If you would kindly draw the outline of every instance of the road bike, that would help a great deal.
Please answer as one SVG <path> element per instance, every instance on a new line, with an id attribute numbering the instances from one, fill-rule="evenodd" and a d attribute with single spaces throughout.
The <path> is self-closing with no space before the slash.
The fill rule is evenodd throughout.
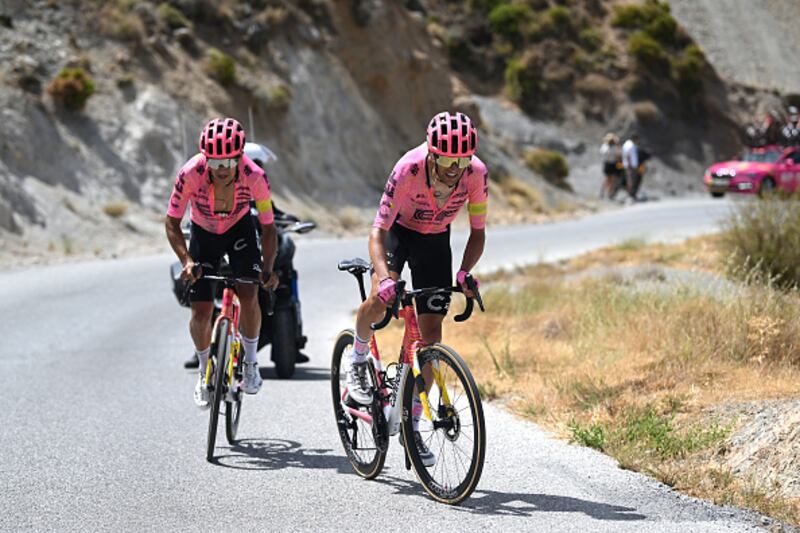
<path id="1" fill-rule="evenodd" d="M 484 465 L 486 441 L 485 424 L 480 396 L 474 380 L 465 362 L 452 348 L 440 343 L 429 345 L 422 344 L 414 303 L 416 297 L 442 297 L 448 293 L 463 291 L 460 287 L 428 288 L 406 291 L 404 281 L 397 281 L 395 302 L 380 322 L 370 325 L 374 331 L 385 327 L 393 316 L 404 319 L 405 333 L 398 360 L 383 367 L 375 336 L 371 338 L 368 377 L 373 394 L 373 403 L 367 407 L 356 404 L 348 398 L 346 377 L 349 361 L 342 361 L 343 354 L 351 349 L 354 342 L 353 329 L 343 330 L 337 337 L 333 352 L 331 370 L 332 399 L 337 426 L 348 460 L 358 475 L 368 479 L 374 478 L 381 472 L 386 458 L 390 437 L 400 433 L 400 442 L 404 445 L 406 469 L 413 469 L 426 492 L 437 501 L 449 504 L 458 504 L 468 497 L 477 486 Z M 414 437 L 412 410 L 416 394 L 423 407 L 418 429 L 424 443 L 436 456 L 436 463 L 427 467 L 420 456 Z M 338 268 L 355 276 L 358 282 L 362 300 L 366 299 L 363 275 L 370 270 L 370 264 L 361 258 L 339 262 Z M 476 300 L 482 312 L 484 308 L 476 283 L 470 276 L 466 282 L 476 298 L 467 298 L 465 311 L 454 318 L 458 323 L 470 318 Z"/>
<path id="2" fill-rule="evenodd" d="M 224 398 L 225 408 L 225 425 L 227 441 L 231 445 L 235 444 L 241 415 L 243 389 L 241 385 L 243 380 L 242 349 L 241 335 L 239 329 L 240 304 L 236 289 L 236 284 L 249 284 L 260 285 L 260 280 L 255 278 L 209 275 L 203 274 L 201 278 L 218 282 L 223 286 L 221 310 L 214 323 L 209 359 L 204 376 L 204 384 L 209 389 L 211 403 L 207 436 L 206 458 L 209 462 L 213 460 L 221 405 Z M 267 313 L 273 312 L 274 299 L 271 291 L 267 291 L 268 302 Z"/>

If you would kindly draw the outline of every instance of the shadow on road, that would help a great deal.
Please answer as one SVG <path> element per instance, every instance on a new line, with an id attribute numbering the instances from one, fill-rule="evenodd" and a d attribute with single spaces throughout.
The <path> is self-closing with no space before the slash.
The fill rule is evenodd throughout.
<path id="1" fill-rule="evenodd" d="M 308 367 L 297 366 L 294 374 L 290 380 L 293 381 L 326 381 L 330 380 L 330 368 Z M 262 378 L 263 379 L 277 380 L 280 379 L 276 374 L 274 366 L 262 367 L 258 368 Z"/>
<path id="2" fill-rule="evenodd" d="M 299 442 L 281 439 L 244 439 L 229 447 L 223 448 L 231 453 L 215 458 L 214 463 L 229 468 L 244 470 L 280 470 L 286 468 L 329 469 L 342 473 L 351 473 L 352 469 L 344 456 L 328 455 L 333 451 L 329 449 L 305 449 Z"/>
<path id="3" fill-rule="evenodd" d="M 510 493 L 486 490 L 476 490 L 467 500 L 457 507 L 451 507 L 454 511 L 485 515 L 531 516 L 543 512 L 571 512 L 582 513 L 590 517 L 601 520 L 628 521 L 645 520 L 646 516 L 635 512 L 633 508 L 590 501 L 571 497 L 544 494 Z M 424 489 L 415 481 L 388 476 L 380 476 L 376 481 L 388 484 L 400 494 L 424 496 Z"/>

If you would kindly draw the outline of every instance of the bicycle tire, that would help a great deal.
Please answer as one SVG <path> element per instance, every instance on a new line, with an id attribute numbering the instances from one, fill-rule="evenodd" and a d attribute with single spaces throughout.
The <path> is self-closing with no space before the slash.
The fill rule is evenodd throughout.
<path id="1" fill-rule="evenodd" d="M 224 394 L 224 378 L 226 374 L 226 365 L 227 357 L 229 321 L 227 318 L 222 318 L 219 322 L 215 331 L 215 341 L 210 360 L 213 365 L 213 372 L 214 388 L 212 392 L 212 403 L 209 416 L 206 457 L 207 461 L 211 462 L 213 458 L 214 453 L 221 401 Z"/>
<path id="2" fill-rule="evenodd" d="M 422 349 L 417 355 L 421 367 L 428 362 L 435 360 L 439 362 L 440 370 L 448 395 L 452 395 L 450 408 L 444 405 L 437 385 L 432 385 L 428 398 L 431 414 L 435 419 L 433 423 L 425 421 L 426 425 L 431 424 L 428 437 L 421 419 L 419 429 L 426 443 L 436 455 L 436 464 L 430 467 L 424 465 L 413 438 L 413 423 L 411 415 L 403 418 L 403 435 L 405 451 L 420 482 L 431 497 L 439 502 L 454 505 L 461 503 L 474 491 L 480 479 L 485 459 L 486 438 L 485 423 L 480 395 L 474 380 L 465 362 L 452 348 L 438 343 Z M 411 413 L 414 390 L 414 373 L 408 372 L 404 386 L 403 404 L 404 412 Z M 446 473 L 449 459 L 457 475 L 455 481 Z M 453 456 L 445 456 L 447 442 L 453 445 Z M 466 420 L 467 408 L 472 424 L 465 424 Z M 465 447 L 457 446 L 458 440 L 464 440 Z M 446 365 L 447 369 L 441 370 L 442 362 Z"/>
<path id="3" fill-rule="evenodd" d="M 233 446 L 237 442 L 236 437 L 238 430 L 241 413 L 243 391 L 238 389 L 233 402 L 225 400 L 226 437 L 229 444 Z M 231 381 L 241 382 L 241 371 L 242 355 L 240 351 L 239 358 L 239 364 L 234 371 L 235 373 Z"/>
<path id="4" fill-rule="evenodd" d="M 386 458 L 386 448 L 378 446 L 373 428 L 362 419 L 354 418 L 352 422 L 348 421 L 342 408 L 341 395 L 342 387 L 345 381 L 345 376 L 341 367 L 343 355 L 348 346 L 352 346 L 354 341 L 354 333 L 352 329 L 341 331 L 336 340 L 331 361 L 331 390 L 335 418 L 339 434 L 348 460 L 357 474 L 366 479 L 373 479 L 380 473 L 383 468 Z M 359 435 L 368 435 L 372 443 L 371 448 L 368 441 L 366 447 L 359 446 Z M 374 407 L 370 407 L 367 412 L 380 422 L 383 413 L 374 413 Z"/>
<path id="5" fill-rule="evenodd" d="M 273 338 L 272 343 L 272 358 L 274 362 L 276 373 L 280 379 L 288 379 L 292 377 L 295 371 L 295 366 L 297 351 L 294 319 L 294 314 L 292 308 L 284 308 L 280 309 L 276 309 L 273 316 L 272 331 Z"/>

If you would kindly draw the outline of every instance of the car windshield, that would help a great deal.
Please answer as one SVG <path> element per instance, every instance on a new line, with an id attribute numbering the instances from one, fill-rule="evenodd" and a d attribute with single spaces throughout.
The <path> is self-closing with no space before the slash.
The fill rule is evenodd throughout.
<path id="1" fill-rule="evenodd" d="M 777 161 L 780 157 L 781 153 L 777 151 L 766 151 L 764 152 L 744 152 L 742 155 L 741 161 L 754 162 L 762 162 L 773 163 Z"/>

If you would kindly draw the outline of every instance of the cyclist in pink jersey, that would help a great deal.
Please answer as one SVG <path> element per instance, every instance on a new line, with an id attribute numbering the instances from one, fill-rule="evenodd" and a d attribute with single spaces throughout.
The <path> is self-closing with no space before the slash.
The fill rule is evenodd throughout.
<path id="1" fill-rule="evenodd" d="M 204 410 L 209 407 L 209 391 L 203 385 L 203 377 L 209 356 L 212 330 L 211 319 L 214 307 L 210 282 L 199 277 L 204 269 L 215 269 L 226 252 L 235 277 L 259 277 L 265 288 L 276 288 L 279 279 L 271 273 L 278 247 L 268 180 L 264 171 L 244 154 L 245 134 L 240 122 L 230 118 L 213 119 L 203 127 L 199 141 L 200 153 L 194 156 L 179 170 L 169 202 L 165 223 L 168 240 L 183 266 L 182 276 L 193 283 L 189 296 L 191 307 L 190 331 L 199 362 L 199 372 L 194 394 L 195 403 Z M 261 313 L 256 286 L 240 284 L 237 289 L 241 305 L 240 327 L 244 352 L 244 392 L 256 394 L 263 383 L 258 369 L 257 350 L 261 321 Z M 191 226 L 188 250 L 179 224 L 189 203 Z M 256 230 L 250 211 L 250 199 L 255 200 L 261 230 L 261 250 L 257 241 Z M 193 272 L 196 266 L 200 267 L 199 272 Z"/>
<path id="2" fill-rule="evenodd" d="M 436 115 L 428 125 L 426 142 L 406 153 L 396 164 L 389 177 L 369 238 L 369 251 L 373 267 L 371 294 L 359 309 L 356 321 L 356 333 L 347 380 L 350 399 L 356 403 L 369 405 L 372 399 L 366 376 L 369 341 L 372 335 L 370 323 L 378 321 L 395 297 L 395 286 L 406 262 L 410 266 L 413 288 L 434 287 L 448 287 L 452 285 L 452 257 L 450 245 L 450 225 L 461 208 L 467 203 L 471 230 L 456 279 L 466 291 L 465 278 L 481 257 L 485 242 L 485 224 L 488 194 L 488 172 L 483 162 L 474 154 L 477 146 L 477 132 L 470 119 L 464 114 L 444 112 Z M 425 343 L 441 342 L 442 323 L 449 307 L 449 296 L 436 295 L 416 301 L 421 336 Z M 416 442 L 426 466 L 435 465 L 436 457 L 427 447 L 416 430 L 422 406 L 415 398 L 413 417 Z"/>

